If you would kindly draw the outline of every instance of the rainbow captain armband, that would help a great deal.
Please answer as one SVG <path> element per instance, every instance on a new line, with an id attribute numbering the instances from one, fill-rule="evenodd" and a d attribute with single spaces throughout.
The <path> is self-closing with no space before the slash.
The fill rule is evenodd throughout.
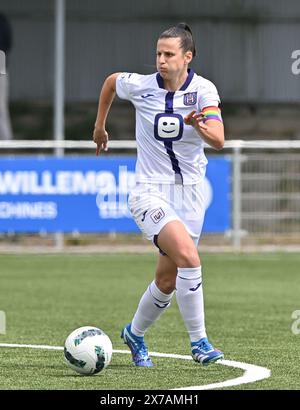
<path id="1" fill-rule="evenodd" d="M 223 123 L 222 117 L 221 115 L 221 111 L 218 107 L 214 106 L 208 106 L 210 107 L 205 107 L 202 111 L 202 112 L 204 116 L 203 121 L 204 123 L 208 120 L 214 119 Z"/>

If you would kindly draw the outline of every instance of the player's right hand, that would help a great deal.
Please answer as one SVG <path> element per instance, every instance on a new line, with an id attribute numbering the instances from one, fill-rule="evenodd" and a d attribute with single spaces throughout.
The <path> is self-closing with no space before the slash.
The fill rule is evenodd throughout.
<path id="1" fill-rule="evenodd" d="M 93 134 L 93 141 L 97 144 L 96 153 L 97 157 L 101 151 L 102 150 L 107 151 L 108 149 L 108 134 L 104 128 L 102 129 L 95 128 Z"/>
<path id="2" fill-rule="evenodd" d="M 190 125 L 194 127 L 197 130 L 195 131 L 201 132 L 201 130 L 207 130 L 207 126 L 204 123 L 205 116 L 204 116 L 203 112 L 197 112 L 196 110 L 192 110 L 185 118 L 184 116 L 184 122 L 186 125 Z"/>

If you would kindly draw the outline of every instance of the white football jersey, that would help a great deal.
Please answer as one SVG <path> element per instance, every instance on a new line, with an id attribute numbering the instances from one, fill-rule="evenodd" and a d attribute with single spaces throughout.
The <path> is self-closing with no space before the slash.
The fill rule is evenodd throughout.
<path id="1" fill-rule="evenodd" d="M 196 183 L 204 177 L 207 161 L 203 148 L 204 142 L 192 126 L 184 124 L 183 118 L 194 109 L 200 111 L 207 106 L 219 106 L 220 99 L 216 88 L 212 82 L 196 74 L 189 68 L 188 77 L 180 90 L 173 92 L 166 90 L 162 78 L 158 72 L 147 76 L 134 73 L 122 73 L 118 76 L 116 88 L 117 94 L 120 98 L 131 101 L 136 110 L 136 132 L 137 150 L 136 181 L 144 183 L 173 183 L 187 185 Z"/>

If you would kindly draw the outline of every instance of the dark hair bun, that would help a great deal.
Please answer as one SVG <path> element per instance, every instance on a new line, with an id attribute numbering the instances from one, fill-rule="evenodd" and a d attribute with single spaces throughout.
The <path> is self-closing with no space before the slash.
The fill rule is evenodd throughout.
<path id="1" fill-rule="evenodd" d="M 188 51 L 192 51 L 193 56 L 197 55 L 196 54 L 195 46 L 191 29 L 190 28 L 186 23 L 182 22 L 180 23 L 179 23 L 175 26 L 171 27 L 163 32 L 159 37 L 159 39 L 164 38 L 180 38 L 180 46 L 183 50 L 184 52 Z"/>
<path id="2" fill-rule="evenodd" d="M 191 29 L 186 23 L 183 22 L 179 23 L 175 26 L 189 32 L 192 36 L 192 32 Z"/>

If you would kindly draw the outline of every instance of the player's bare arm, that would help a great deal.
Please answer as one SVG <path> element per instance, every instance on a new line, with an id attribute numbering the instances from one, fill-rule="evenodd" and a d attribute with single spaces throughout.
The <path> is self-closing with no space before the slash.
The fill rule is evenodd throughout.
<path id="1" fill-rule="evenodd" d="M 106 130 L 106 120 L 112 103 L 116 94 L 116 79 L 120 73 L 115 73 L 107 77 L 104 83 L 100 93 L 97 117 L 95 122 L 95 126 L 93 134 L 93 140 L 97 145 L 96 155 L 98 155 L 101 150 L 108 151 L 108 134 Z"/>
<path id="2" fill-rule="evenodd" d="M 205 119 L 205 115 L 201 112 L 197 112 L 196 110 L 192 110 L 184 119 L 185 124 L 193 126 L 198 133 L 204 141 L 212 147 L 218 150 L 222 149 L 224 145 L 224 127 L 222 122 L 214 119 Z"/>

